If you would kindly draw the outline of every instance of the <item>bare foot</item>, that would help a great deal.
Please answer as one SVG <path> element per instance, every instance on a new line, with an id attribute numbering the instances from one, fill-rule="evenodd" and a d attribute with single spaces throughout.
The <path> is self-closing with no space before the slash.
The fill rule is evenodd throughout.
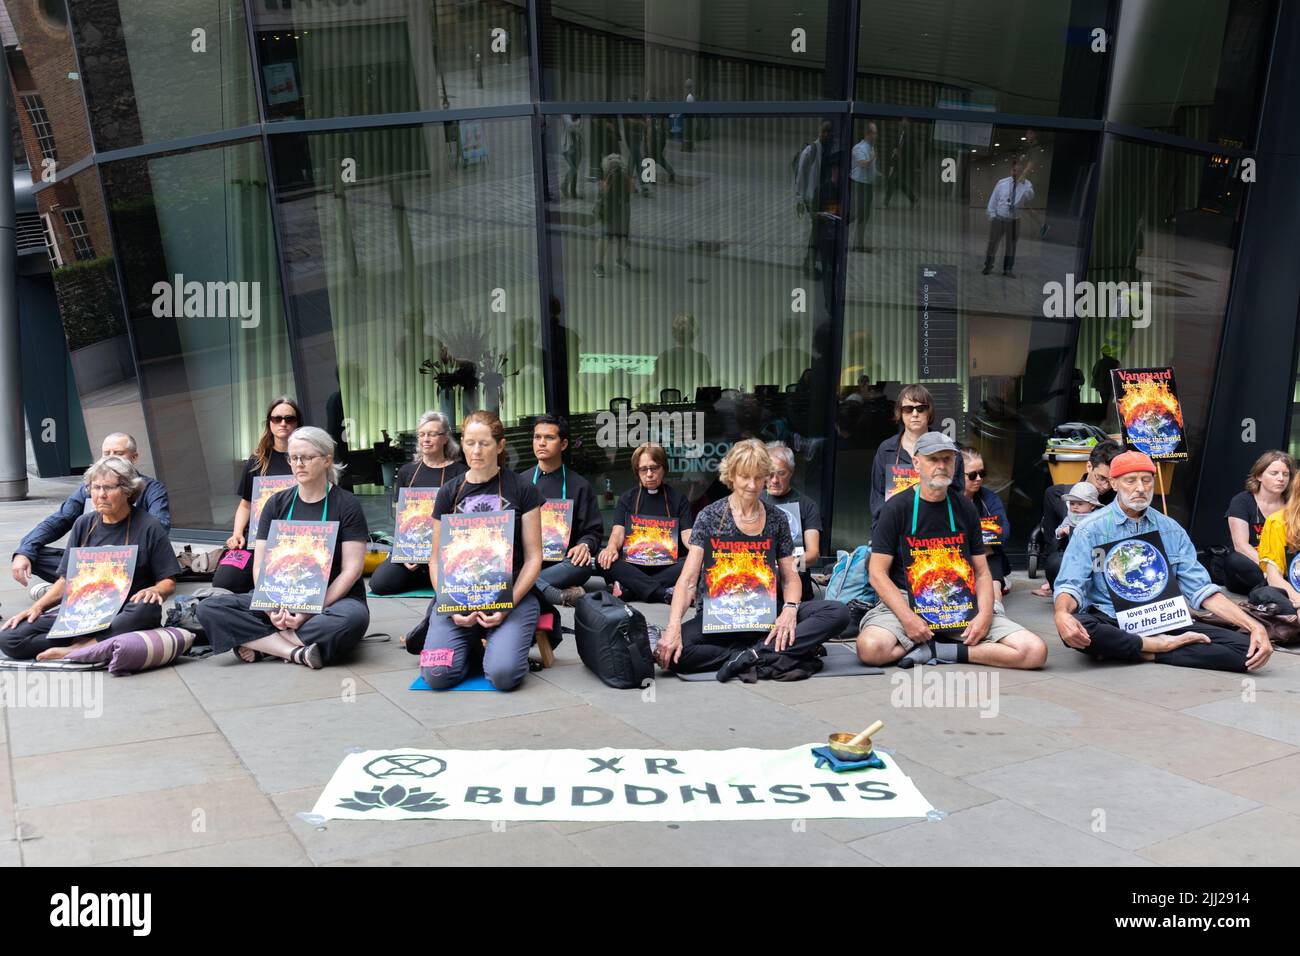
<path id="1" fill-rule="evenodd" d="M 252 649 L 242 645 L 234 647 L 235 654 L 244 662 L 251 663 L 256 661 L 256 652 Z"/>
<path id="2" fill-rule="evenodd" d="M 1194 632 L 1186 632 L 1177 634 L 1157 635 L 1143 638 L 1142 651 L 1146 653 L 1164 653 L 1191 644 L 1206 644 L 1211 643 L 1210 638 L 1206 635 Z"/>
<path id="3" fill-rule="evenodd" d="M 48 649 L 38 654 L 35 660 L 42 661 L 63 660 L 69 653 L 80 648 L 88 646 L 96 642 L 92 639 L 79 641 L 66 646 L 54 647 Z"/>
<path id="4" fill-rule="evenodd" d="M 1031 593 L 1036 596 L 1043 597 L 1050 597 L 1052 594 L 1052 588 L 1047 582 L 1034 589 Z"/>

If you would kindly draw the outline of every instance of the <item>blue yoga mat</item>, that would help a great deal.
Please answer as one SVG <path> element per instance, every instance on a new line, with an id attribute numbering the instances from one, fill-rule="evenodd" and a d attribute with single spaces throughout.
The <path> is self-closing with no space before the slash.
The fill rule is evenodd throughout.
<path id="1" fill-rule="evenodd" d="M 436 592 L 431 589 L 421 589 L 419 590 L 395 594 L 377 594 L 372 591 L 367 590 L 366 598 L 432 598 L 436 596 Z"/>
<path id="2" fill-rule="evenodd" d="M 467 678 L 459 684 L 445 690 L 452 691 L 495 691 L 496 689 L 484 675 L 476 675 Z M 421 677 L 417 677 L 409 689 L 415 691 L 428 691 L 432 690 Z"/>

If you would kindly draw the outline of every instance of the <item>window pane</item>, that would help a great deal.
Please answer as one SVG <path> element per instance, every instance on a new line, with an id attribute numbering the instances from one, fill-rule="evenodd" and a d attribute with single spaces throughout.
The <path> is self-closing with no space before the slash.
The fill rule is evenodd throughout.
<path id="1" fill-rule="evenodd" d="M 1106 26 L 1106 2 L 1059 0 L 993 0 L 979 4 L 933 0 L 880 0 L 861 4 L 856 92 L 858 100 L 914 106 L 1088 118 L 1100 116 L 1108 56 L 1092 52 L 1092 29 Z"/>
<path id="2" fill-rule="evenodd" d="M 781 0 L 759 4 L 734 0 L 564 0 L 550 4 L 550 16 L 543 26 L 543 63 L 549 97 L 555 100 L 623 101 L 628 100 L 672 101 L 693 100 L 736 101 L 844 98 L 842 79 L 826 75 L 827 48 L 841 33 L 828 20 L 828 3 Z"/>
<path id="3" fill-rule="evenodd" d="M 19 46 L 6 50 L 14 89 L 20 93 L 18 102 L 24 119 L 21 128 L 28 157 L 33 166 L 33 178 L 38 181 L 42 174 L 42 158 L 56 159 L 62 169 L 84 158 L 91 153 L 90 137 L 70 32 L 60 4 L 27 1 L 22 3 L 10 2 L 5 5 L 17 36 Z"/>
<path id="4" fill-rule="evenodd" d="M 271 224 L 262 146 L 254 141 L 230 146 L 105 164 L 102 168 L 116 242 L 123 255 L 122 269 L 145 410 L 153 436 L 156 473 L 168 486 L 174 525 L 197 529 L 229 529 L 236 505 L 236 475 L 260 436 L 262 418 L 269 398 L 293 390 Z"/>
<path id="5" fill-rule="evenodd" d="M 1109 110 L 1110 120 L 1205 141 L 1240 146 L 1252 146 L 1275 17 L 1274 0 L 1124 0 L 1116 45 Z"/>
<path id="6" fill-rule="evenodd" d="M 820 501 L 825 439 L 829 431 L 826 383 L 831 380 L 829 306 L 836 283 L 840 173 L 845 159 L 831 124 L 818 118 L 712 117 L 713 140 L 708 149 L 687 153 L 668 147 L 669 115 L 583 116 L 575 145 L 571 129 L 566 159 L 564 117 L 554 117 L 552 169 L 567 171 L 547 212 L 548 229 L 562 261 L 563 312 L 574 442 L 573 462 L 602 492 L 608 527 L 614 496 L 633 485 L 628 453 L 643 440 L 655 440 L 669 448 L 670 481 L 699 505 L 726 493 L 716 478 L 718 463 L 732 443 L 746 436 L 785 441 L 797 450 L 796 489 Z M 655 183 L 628 177 L 643 156 L 655 159 Z"/>
<path id="7" fill-rule="evenodd" d="M 1083 199 L 1095 168 L 1095 135 L 985 125 L 881 119 L 856 122 L 842 371 L 840 377 L 834 538 L 838 548 L 868 540 L 871 523 L 867 487 L 878 445 L 900 429 L 893 419 L 894 401 L 903 385 L 920 382 L 934 395 L 932 425 L 982 453 L 987 474 L 984 484 L 1004 500 L 1012 526 L 1012 550 L 1020 550 L 1039 517 L 1047 474 L 1041 458 L 1050 429 L 1066 416 L 1065 390 L 1070 378 L 1074 323 L 1044 316 L 1044 284 L 1079 271 Z M 1021 178 L 1015 184 L 1015 212 L 1010 204 L 1013 161 Z"/>
<path id="8" fill-rule="evenodd" d="M 524 0 L 494 0 L 469 4 L 452 0 L 389 0 L 379 5 L 254 3 L 254 28 L 268 118 L 314 118 L 404 112 L 530 102 L 527 10 Z"/>
<path id="9" fill-rule="evenodd" d="M 386 433 L 412 450 L 417 420 L 426 409 L 445 410 L 456 424 L 475 406 L 498 410 L 511 432 L 511 448 L 517 448 L 522 419 L 545 410 L 540 332 L 534 187 L 529 121 L 501 119 L 379 130 L 274 137 L 273 146 L 278 170 L 280 222 L 295 311 L 301 327 L 309 415 L 347 443 L 349 480 L 376 494 L 386 453 L 381 444 Z M 377 527 L 391 526 L 387 498 L 368 503 Z M 343 159 L 355 159 L 355 177 L 341 175 Z"/>
<path id="10" fill-rule="evenodd" d="M 103 151 L 248 125 L 258 121 L 242 3 L 237 0 L 145 0 L 141 2 L 109 2 L 105 0 L 68 0 L 82 66 L 82 78 L 98 151 Z"/>

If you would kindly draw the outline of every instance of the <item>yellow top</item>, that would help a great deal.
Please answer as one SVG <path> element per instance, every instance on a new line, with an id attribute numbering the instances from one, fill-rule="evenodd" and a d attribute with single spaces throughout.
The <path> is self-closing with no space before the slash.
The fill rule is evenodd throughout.
<path id="1" fill-rule="evenodd" d="M 1261 571 L 1267 572 L 1265 565 L 1271 563 L 1284 578 L 1288 572 L 1286 528 L 1284 522 L 1284 508 L 1268 516 L 1261 532 L 1257 549 Z"/>

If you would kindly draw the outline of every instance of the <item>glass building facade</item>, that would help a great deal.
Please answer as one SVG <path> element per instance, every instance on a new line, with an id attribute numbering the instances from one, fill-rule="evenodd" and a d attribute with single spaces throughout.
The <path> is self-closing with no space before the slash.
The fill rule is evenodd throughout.
<path id="1" fill-rule="evenodd" d="M 142 439 L 145 466 L 169 485 L 175 526 L 224 538 L 236 505 L 234 476 L 256 442 L 268 400 L 287 392 L 339 440 L 351 482 L 384 524 L 383 474 L 425 409 L 500 411 L 516 468 L 529 463 L 530 417 L 547 410 L 569 416 L 574 434 L 569 461 L 592 481 L 605 505 L 633 482 L 627 452 L 657 428 L 670 453 L 671 480 L 701 505 L 718 494 L 716 463 L 736 439 L 784 439 L 797 451 L 796 487 L 821 502 L 835 549 L 869 538 L 868 477 L 877 445 L 896 430 L 891 403 L 903 384 L 921 381 L 935 394 L 936 426 L 978 449 L 1013 521 L 1012 552 L 1022 554 L 1049 479 L 1042 453 L 1055 424 L 1078 420 L 1114 430 L 1105 374 L 1110 367 L 1175 366 L 1192 457 L 1176 468 L 1167 507 L 1184 522 L 1217 503 L 1197 501 L 1230 304 L 1278 18 L 1275 0 L 411 0 L 7 0 L 11 88 L 44 233 L 49 276 L 90 448 L 106 430 L 127 429 Z M 1074 281 L 1150 283 L 1145 318 L 1051 314 L 1044 286 Z M 994 234 L 987 208 L 1015 162 L 1032 190 L 1013 237 Z M 1300 446 L 1300 419 L 1290 414 L 1258 447 Z M 1287 386 L 1300 403 L 1300 371 Z"/>

